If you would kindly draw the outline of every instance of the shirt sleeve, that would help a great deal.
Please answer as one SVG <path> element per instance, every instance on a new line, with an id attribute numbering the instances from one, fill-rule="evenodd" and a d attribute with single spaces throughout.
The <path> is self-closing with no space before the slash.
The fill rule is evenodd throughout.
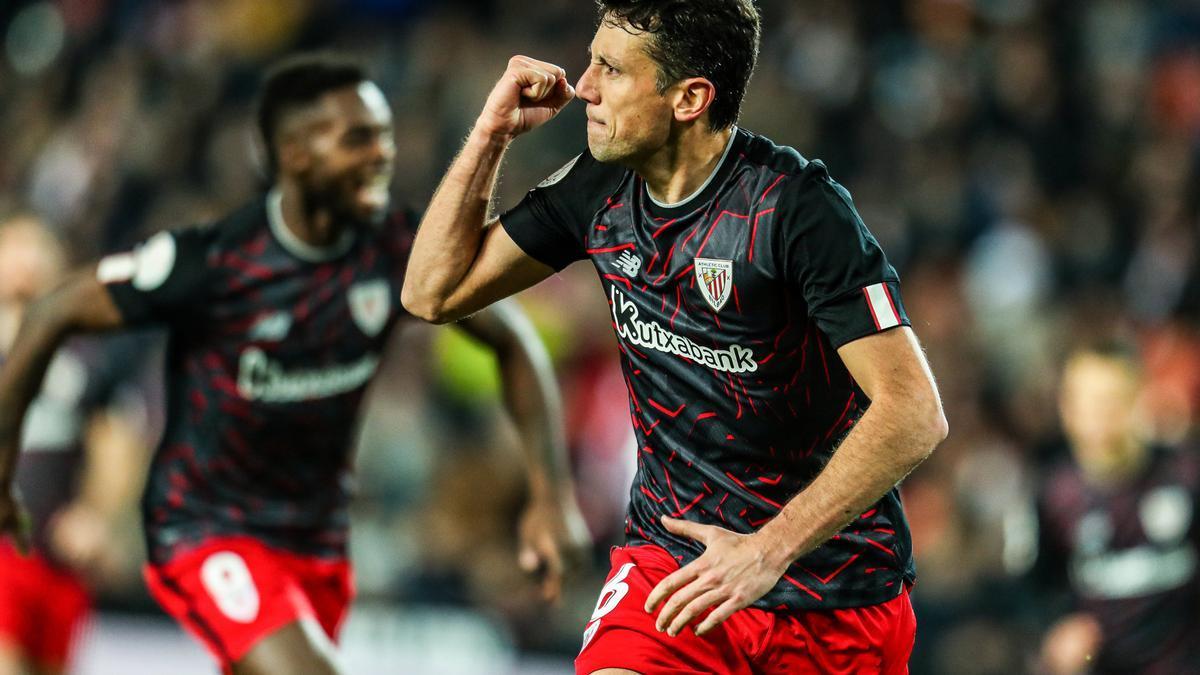
<path id="1" fill-rule="evenodd" d="M 132 326 L 156 323 L 173 323 L 204 310 L 211 283 L 212 268 L 207 258 L 213 233 L 211 228 L 196 227 L 183 230 L 159 233 L 146 240 L 129 252 L 111 255 L 101 260 L 97 267 L 97 278 L 105 285 L 127 324 Z"/>
<path id="2" fill-rule="evenodd" d="M 596 215 L 607 199 L 618 187 L 625 172 L 622 168 L 598 163 L 587 151 L 569 162 L 529 192 L 521 202 L 501 216 L 500 224 L 525 253 L 558 271 L 575 261 L 586 258 L 586 235 Z"/>
<path id="3" fill-rule="evenodd" d="M 810 314 L 835 348 L 851 341 L 901 325 L 911 325 L 902 302 L 898 276 L 879 245 L 858 214 L 847 191 L 829 177 L 823 163 L 811 162 L 806 169 L 787 184 L 777 206 L 779 227 L 782 231 L 784 278 L 802 293 Z"/>

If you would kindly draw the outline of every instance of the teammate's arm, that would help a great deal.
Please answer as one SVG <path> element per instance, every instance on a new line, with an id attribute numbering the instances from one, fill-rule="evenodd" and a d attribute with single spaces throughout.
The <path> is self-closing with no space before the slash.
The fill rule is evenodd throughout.
<path id="1" fill-rule="evenodd" d="M 837 351 L 851 374 L 872 402 L 819 475 L 807 487 L 788 502 L 778 515 L 754 534 L 744 535 L 689 521 L 663 518 L 666 529 L 705 543 L 705 554 L 661 581 L 647 598 L 646 611 L 653 612 L 666 599 L 656 625 L 674 636 L 711 606 L 717 608 L 695 628 L 698 634 L 706 632 L 762 596 L 776 584 L 793 561 L 821 545 L 877 501 L 926 458 L 947 433 L 947 425 L 931 372 L 912 330 L 903 326 L 846 343 Z"/>
<path id="2" fill-rule="evenodd" d="M 561 67 L 516 55 L 492 91 L 462 151 L 453 162 L 425 212 L 414 243 L 402 295 L 402 303 L 411 314 L 435 323 L 445 323 L 468 315 L 500 299 L 536 284 L 554 271 L 526 254 L 495 221 L 487 222 L 500 163 L 509 144 L 517 136 L 550 120 L 571 101 L 575 94 Z"/>
<path id="3" fill-rule="evenodd" d="M 112 571 L 121 518 L 125 515 L 139 494 L 147 466 L 147 443 L 126 414 L 115 408 L 105 408 L 94 413 L 90 418 L 84 441 L 84 464 L 78 495 L 54 516 L 50 540 L 57 556 L 78 570 L 104 575 Z"/>
<path id="4" fill-rule="evenodd" d="M 541 572 L 544 598 L 552 601 L 558 597 L 566 562 L 577 558 L 589 541 L 588 534 L 576 504 L 568 464 L 559 390 L 545 349 L 525 315 L 511 301 L 499 303 L 457 324 L 494 351 L 499 362 L 505 404 L 516 425 L 527 466 L 530 496 L 519 526 L 519 564 L 527 573 Z"/>
<path id="5" fill-rule="evenodd" d="M 93 267 L 75 273 L 52 292 L 30 305 L 8 358 L 0 372 L 0 536 L 16 536 L 19 545 L 28 545 L 28 535 L 23 529 L 23 517 L 12 490 L 19 450 L 21 425 L 27 411 L 40 389 L 45 373 L 54 354 L 67 336 L 82 332 L 96 332 L 118 328 L 123 325 L 122 316 L 104 285 L 98 279 Z"/>

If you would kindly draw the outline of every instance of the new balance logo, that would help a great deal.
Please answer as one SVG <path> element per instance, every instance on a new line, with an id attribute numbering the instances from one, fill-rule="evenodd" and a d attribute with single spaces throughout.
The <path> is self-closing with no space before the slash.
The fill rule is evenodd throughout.
<path id="1" fill-rule="evenodd" d="M 640 258 L 629 251 L 625 249 L 614 263 L 626 276 L 632 277 L 636 275 L 639 270 L 642 263 Z"/>

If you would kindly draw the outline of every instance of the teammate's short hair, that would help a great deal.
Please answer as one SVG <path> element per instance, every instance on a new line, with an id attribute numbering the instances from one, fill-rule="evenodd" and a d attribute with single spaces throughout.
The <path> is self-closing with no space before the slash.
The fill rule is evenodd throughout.
<path id="1" fill-rule="evenodd" d="M 356 85 L 369 80 L 368 74 L 362 65 L 346 57 L 325 52 L 299 54 L 281 61 L 269 70 L 260 88 L 257 109 L 257 121 L 266 151 L 268 167 L 273 174 L 276 168 L 276 134 L 284 117 L 294 110 L 311 104 L 324 94 L 347 86 Z"/>
<path id="2" fill-rule="evenodd" d="M 747 85 L 755 66 L 760 44 L 760 16 L 752 0 L 596 0 L 601 20 L 649 34 L 649 56 L 658 63 L 658 87 L 660 94 L 673 84 L 688 77 L 704 77 L 714 84 L 716 95 L 709 109 L 709 124 L 712 131 L 728 128 L 737 121 Z"/>

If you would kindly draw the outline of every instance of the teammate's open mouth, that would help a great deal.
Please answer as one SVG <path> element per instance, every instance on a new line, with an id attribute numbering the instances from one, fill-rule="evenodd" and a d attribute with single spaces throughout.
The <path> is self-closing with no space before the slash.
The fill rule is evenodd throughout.
<path id="1" fill-rule="evenodd" d="M 362 204 L 378 209 L 386 207 L 389 195 L 390 175 L 382 173 L 373 175 L 359 183 L 355 192 L 357 200 Z"/>

